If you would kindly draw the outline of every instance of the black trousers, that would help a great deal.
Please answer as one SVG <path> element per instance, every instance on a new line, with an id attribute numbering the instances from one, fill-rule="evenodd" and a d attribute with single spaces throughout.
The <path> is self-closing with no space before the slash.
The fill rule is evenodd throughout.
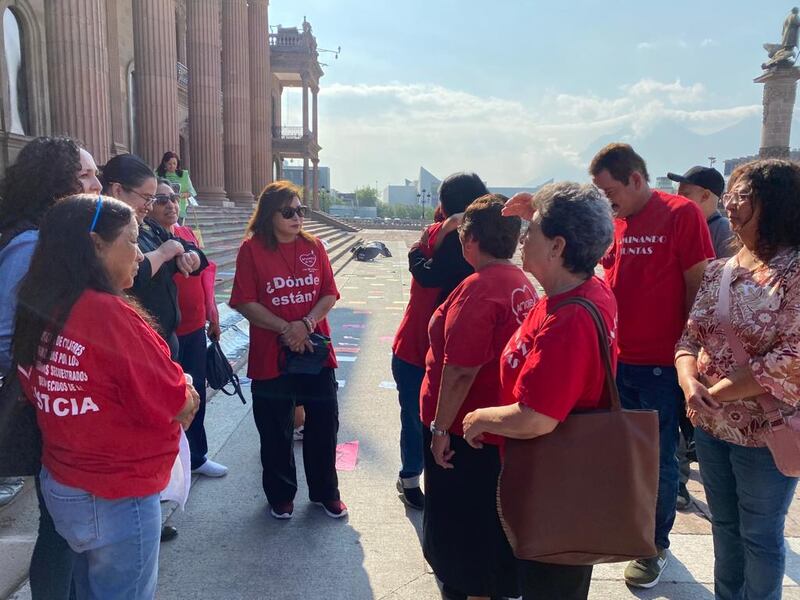
<path id="1" fill-rule="evenodd" d="M 309 489 L 309 497 L 312 502 L 323 502 L 339 499 L 338 479 L 335 467 L 337 436 L 339 424 L 338 417 L 337 384 L 333 368 L 326 368 L 318 375 L 284 375 L 268 380 L 254 380 L 252 384 L 253 414 L 261 442 L 262 484 L 268 502 L 273 506 L 294 500 L 297 490 L 297 486 L 293 438 L 294 410 L 297 403 L 301 401 L 305 408 L 303 451 L 304 466 Z"/>
<path id="2" fill-rule="evenodd" d="M 532 561 L 522 560 L 518 561 L 523 600 L 587 600 L 593 568 L 592 566 L 575 566 L 551 564 Z"/>
<path id="3" fill-rule="evenodd" d="M 190 427 L 186 432 L 191 454 L 191 469 L 197 469 L 205 463 L 208 447 L 204 422 L 206 407 L 206 336 L 204 327 L 178 338 L 179 344 L 178 361 L 185 372 L 191 375 L 194 386 L 200 397 L 199 407 Z"/>

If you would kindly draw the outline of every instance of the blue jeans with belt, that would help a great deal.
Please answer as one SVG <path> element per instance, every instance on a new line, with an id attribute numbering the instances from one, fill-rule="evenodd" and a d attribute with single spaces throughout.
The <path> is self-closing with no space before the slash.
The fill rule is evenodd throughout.
<path id="1" fill-rule="evenodd" d="M 785 476 L 777 468 L 768 448 L 745 447 L 719 440 L 698 427 L 695 431 L 695 442 L 699 465 L 712 518 L 712 526 L 715 560 L 714 574 L 716 599 L 723 600 L 755 599 L 762 600 L 780 600 L 785 564 L 784 528 L 786 515 L 797 484 L 797 479 Z"/>
<path id="2" fill-rule="evenodd" d="M 660 456 L 658 493 L 656 510 L 655 543 L 658 548 L 665 549 L 669 547 L 669 534 L 674 524 L 679 483 L 679 469 L 676 454 L 678 444 L 679 416 L 683 406 L 683 395 L 677 383 L 677 374 L 674 367 L 633 365 L 619 362 L 616 380 L 622 406 L 627 409 L 652 409 L 658 412 L 659 420 Z"/>
<path id="3" fill-rule="evenodd" d="M 422 474 L 424 465 L 422 423 L 420 417 L 420 391 L 425 372 L 425 369 L 404 361 L 393 354 L 391 366 L 399 397 L 401 425 L 400 443 L 401 459 L 401 470 L 398 476 L 404 480 L 412 480 L 417 484 L 406 487 L 419 487 L 418 478 Z"/>
<path id="4" fill-rule="evenodd" d="M 62 484 L 43 465 L 40 475 L 42 495 L 58 532 L 76 553 L 73 575 L 77 599 L 118 600 L 128 599 L 147 600 L 155 597 L 158 574 L 158 561 L 161 520 L 159 494 L 110 500 L 96 496 L 84 490 Z"/>

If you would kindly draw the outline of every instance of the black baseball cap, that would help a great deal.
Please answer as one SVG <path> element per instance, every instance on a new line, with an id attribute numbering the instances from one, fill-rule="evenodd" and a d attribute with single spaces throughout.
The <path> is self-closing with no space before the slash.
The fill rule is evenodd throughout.
<path id="1" fill-rule="evenodd" d="M 666 175 L 671 180 L 680 183 L 687 183 L 699 186 L 710 191 L 718 197 L 722 196 L 725 186 L 725 182 L 723 177 L 720 172 L 713 168 L 700 166 L 693 166 L 682 176 L 671 172 Z"/>

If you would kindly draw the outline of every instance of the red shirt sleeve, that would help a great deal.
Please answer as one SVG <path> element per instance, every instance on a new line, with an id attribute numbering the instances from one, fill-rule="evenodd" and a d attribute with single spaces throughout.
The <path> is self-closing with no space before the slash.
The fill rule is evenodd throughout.
<path id="1" fill-rule="evenodd" d="M 462 367 L 476 367 L 484 365 L 495 357 L 494 336 L 497 317 L 497 305 L 467 284 L 460 289 L 459 297 L 454 299 L 447 310 L 444 328 L 444 363 Z"/>
<path id="2" fill-rule="evenodd" d="M 170 359 L 168 347 L 156 332 L 130 307 L 123 306 L 118 309 L 108 311 L 104 326 L 106 343 L 94 345 L 97 356 L 98 367 L 112 373 L 117 384 L 120 403 L 129 410 L 131 417 L 147 425 L 162 427 L 173 420 L 184 406 L 186 399 L 186 386 L 182 368 Z"/>
<path id="3" fill-rule="evenodd" d="M 543 325 L 533 340 L 533 348 L 526 358 L 513 391 L 515 400 L 545 415 L 563 422 L 581 398 L 588 382 L 593 381 L 597 369 L 601 368 L 596 327 L 586 310 L 579 306 L 566 306 L 556 311 Z"/>
<path id="4" fill-rule="evenodd" d="M 316 242 L 320 258 L 322 278 L 321 280 L 320 297 L 327 296 L 334 296 L 338 300 L 340 296 L 327 252 L 321 240 L 317 239 Z"/>
<path id="5" fill-rule="evenodd" d="M 237 255 L 234 281 L 229 305 L 234 308 L 238 305 L 253 302 L 259 302 L 258 289 L 258 274 L 254 262 L 252 254 L 252 240 L 246 240 L 242 244 Z"/>
<path id="6" fill-rule="evenodd" d="M 684 272 L 700 262 L 714 258 L 715 254 L 708 226 L 699 208 L 694 203 L 687 203 L 678 210 L 675 215 L 674 224 L 677 255 L 680 267 Z"/>

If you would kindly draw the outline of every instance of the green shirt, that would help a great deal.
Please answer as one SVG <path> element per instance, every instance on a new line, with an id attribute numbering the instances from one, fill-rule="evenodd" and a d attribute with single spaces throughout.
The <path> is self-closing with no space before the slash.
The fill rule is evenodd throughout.
<path id="1" fill-rule="evenodd" d="M 176 172 L 166 172 L 164 178 L 172 183 L 176 183 L 180 185 L 180 189 L 181 197 L 179 203 L 179 217 L 185 217 L 186 215 L 188 202 L 184 195 L 188 193 L 191 196 L 196 196 L 196 192 L 193 186 L 187 169 L 182 169 L 182 176 L 178 176 Z"/>

